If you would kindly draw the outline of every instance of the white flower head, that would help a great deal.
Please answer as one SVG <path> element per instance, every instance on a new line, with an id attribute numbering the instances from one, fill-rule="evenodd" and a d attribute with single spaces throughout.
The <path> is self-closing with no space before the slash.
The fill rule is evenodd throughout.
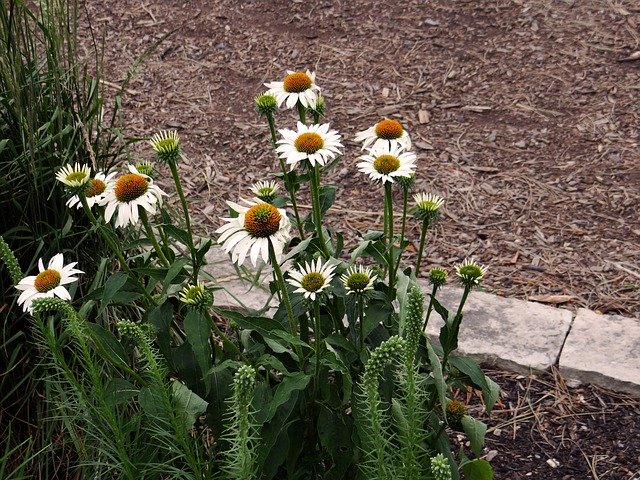
<path id="1" fill-rule="evenodd" d="M 460 264 L 455 266 L 456 273 L 457 275 L 465 286 L 473 286 L 478 285 L 480 281 L 488 270 L 486 266 L 481 265 L 471 258 L 472 259 L 466 259 Z"/>
<path id="2" fill-rule="evenodd" d="M 373 272 L 372 268 L 359 265 L 357 266 L 352 266 L 347 269 L 346 273 L 341 276 L 341 280 L 347 291 L 347 294 L 363 294 L 369 291 L 373 290 L 373 285 L 377 277 Z"/>
<path id="3" fill-rule="evenodd" d="M 304 266 L 300 265 L 298 270 L 290 270 L 287 282 L 296 288 L 295 293 L 303 293 L 304 297 L 313 301 L 328 287 L 333 278 L 333 272 L 336 267 L 328 262 L 323 263 L 319 257 L 315 262 L 311 260 L 311 263 L 306 262 Z"/>
<path id="4" fill-rule="evenodd" d="M 162 196 L 168 195 L 158 187 L 149 176 L 140 173 L 135 166 L 128 165 L 129 173 L 122 174 L 116 179 L 112 179 L 108 182 L 101 205 L 106 205 L 105 212 L 105 221 L 109 222 L 115 213 L 116 217 L 115 228 L 124 227 L 130 224 L 136 224 L 139 220 L 139 207 L 143 208 L 152 215 L 156 212 L 156 205 L 162 205 Z"/>
<path id="5" fill-rule="evenodd" d="M 385 118 L 373 126 L 356 134 L 355 141 L 363 142 L 362 148 L 363 150 L 370 146 L 375 147 L 386 145 L 390 147 L 394 147 L 398 146 L 405 150 L 411 149 L 411 141 L 408 134 L 399 121 L 391 119 Z"/>
<path id="6" fill-rule="evenodd" d="M 278 184 L 272 180 L 266 181 L 259 181 L 252 184 L 250 190 L 257 198 L 267 203 L 271 203 L 275 198 L 279 189 Z"/>
<path id="7" fill-rule="evenodd" d="M 289 71 L 283 81 L 279 82 L 272 82 L 263 84 L 269 89 L 267 93 L 274 95 L 279 108 L 286 101 L 286 108 L 294 108 L 298 101 L 306 108 L 310 108 L 315 109 L 320 88 L 315 85 L 315 74 L 307 70 L 306 72 L 300 71 Z"/>
<path id="8" fill-rule="evenodd" d="M 285 159 L 291 170 L 300 162 L 307 160 L 313 167 L 317 164 L 322 166 L 340 154 L 340 147 L 344 146 L 340 142 L 340 135 L 334 130 L 329 130 L 329 124 L 316 124 L 307 126 L 300 122 L 297 122 L 297 132 L 289 129 L 282 129 L 278 131 L 284 139 L 277 141 L 278 146 L 276 150 L 281 158 Z"/>
<path id="9" fill-rule="evenodd" d="M 99 204 L 104 200 L 107 186 L 110 181 L 114 178 L 117 172 L 113 172 L 106 174 L 102 172 L 99 172 L 86 183 L 84 194 L 89 208 L 92 208 L 94 205 Z M 66 203 L 67 206 L 71 208 L 75 206 L 78 208 L 83 208 L 78 193 L 70 198 Z"/>
<path id="10" fill-rule="evenodd" d="M 69 187 L 74 188 L 80 187 L 86 184 L 90 180 L 91 168 L 87 165 L 80 166 L 79 162 L 74 165 L 68 164 L 61 168 L 56 174 L 56 179 Z"/>
<path id="11" fill-rule="evenodd" d="M 409 177 L 414 173 L 416 166 L 416 156 L 414 152 L 404 151 L 403 147 L 397 146 L 390 147 L 389 145 L 382 144 L 368 149 L 369 153 L 358 157 L 363 161 L 357 164 L 359 171 L 368 175 L 372 180 L 384 183 L 389 182 L 394 183 L 394 178 L 403 177 Z"/>
<path id="12" fill-rule="evenodd" d="M 421 193 L 413 195 L 415 203 L 415 214 L 416 218 L 424 220 L 431 220 L 438 217 L 441 208 L 444 203 L 444 199 L 437 195 L 430 193 Z"/>
<path id="13" fill-rule="evenodd" d="M 37 298 L 56 297 L 70 301 L 72 297 L 64 286 L 78 280 L 74 275 L 85 272 L 73 268 L 78 264 L 74 262 L 64 266 L 63 254 L 61 253 L 51 258 L 46 269 L 41 258 L 38 263 L 39 271 L 38 275 L 25 277 L 17 284 L 15 288 L 22 291 L 17 301 L 18 305 L 22 305 L 25 312 L 33 313 L 32 302 Z"/>
<path id="14" fill-rule="evenodd" d="M 279 209 L 268 203 L 252 201 L 241 199 L 245 206 L 232 202 L 227 202 L 230 208 L 239 214 L 234 218 L 222 218 L 226 223 L 215 231 L 220 234 L 218 241 L 227 253 L 231 253 L 233 262 L 241 266 L 248 254 L 254 267 L 256 267 L 258 258 L 262 258 L 265 263 L 269 263 L 269 241 L 272 245 L 278 262 L 285 246 L 290 237 L 290 223 L 285 210 Z"/>

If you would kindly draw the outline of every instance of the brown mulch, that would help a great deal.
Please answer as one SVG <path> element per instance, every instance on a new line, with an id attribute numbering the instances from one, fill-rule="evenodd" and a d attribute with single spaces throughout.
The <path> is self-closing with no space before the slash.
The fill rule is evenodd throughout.
<path id="1" fill-rule="evenodd" d="M 224 200 L 246 194 L 251 182 L 262 179 L 278 168 L 267 142 L 267 127 L 253 112 L 252 97 L 264 90 L 263 82 L 281 79 L 287 69 L 313 69 L 328 101 L 327 121 L 343 135 L 346 153 L 343 165 L 327 177 L 342 187 L 330 217 L 353 237 L 357 232 L 380 227 L 381 194 L 354 167 L 359 150 L 353 135 L 385 116 L 399 119 L 409 129 L 420 161 L 417 188 L 446 196 L 446 210 L 427 255 L 428 264 L 449 267 L 471 254 L 491 268 L 484 287 L 500 295 L 640 317 L 640 176 L 639 129 L 640 61 L 619 62 L 640 48 L 640 8 L 634 0 L 527 1 L 519 0 L 486 1 L 415 0 L 402 2 L 269 0 L 174 3 L 121 0 L 115 10 L 110 2 L 99 0 L 86 4 L 95 31 L 106 36 L 105 61 L 109 92 L 123 80 L 132 63 L 168 32 L 175 30 L 138 68 L 123 98 L 127 134 L 148 136 L 161 129 L 178 128 L 190 162 L 182 168 L 203 233 L 212 233 L 224 208 Z M 279 116 L 281 126 L 294 126 L 292 111 Z M 410 222 L 409 237 L 417 241 L 419 225 Z"/>
<path id="2" fill-rule="evenodd" d="M 135 60 L 174 29 L 138 68 L 122 99 L 127 136 L 149 136 L 160 129 L 178 129 L 189 161 L 180 166 L 201 233 L 212 234 L 225 210 L 224 201 L 248 195 L 248 185 L 276 171 L 278 165 L 269 149 L 267 126 L 253 113 L 253 97 L 264 90 L 263 82 L 281 79 L 287 69 L 313 69 L 328 101 L 327 121 L 344 136 L 344 162 L 325 179 L 342 187 L 329 218 L 346 233 L 351 245 L 358 232 L 380 227 L 381 192 L 354 168 L 359 149 L 352 137 L 384 116 L 398 119 L 409 129 L 419 160 L 417 189 L 442 194 L 448 203 L 428 251 L 427 264 L 449 267 L 471 254 L 490 267 L 484 288 L 500 295 L 539 301 L 572 309 L 579 307 L 640 318 L 640 107 L 640 60 L 621 61 L 640 49 L 640 7 L 635 0 L 408 0 L 401 2 L 276 0 L 153 2 L 93 0 L 85 5 L 98 38 L 104 31 L 106 91 L 113 94 Z M 493 428 L 487 448 L 498 452 L 494 459 L 497 479 L 638 479 L 638 400 L 594 387 L 568 389 L 556 376 L 536 378 L 495 371 L 490 373 L 504 387 L 503 405 L 491 416 Z M 282 111 L 279 126 L 293 127 L 295 115 Z M 417 244 L 419 226 L 410 221 L 408 236 Z M 133 148 L 132 155 L 149 157 L 148 146 Z"/>

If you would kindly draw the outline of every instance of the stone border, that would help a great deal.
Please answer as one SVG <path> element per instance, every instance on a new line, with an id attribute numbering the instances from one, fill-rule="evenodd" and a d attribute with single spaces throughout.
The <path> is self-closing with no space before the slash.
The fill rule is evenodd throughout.
<path id="1" fill-rule="evenodd" d="M 480 291 L 472 291 L 467 301 L 459 339 L 459 351 L 480 361 L 489 363 L 503 369 L 525 373 L 545 371 L 558 364 L 562 375 L 572 384 L 591 383 L 615 390 L 640 395 L 640 320 L 612 315 L 602 315 L 580 308 L 575 316 L 570 310 L 513 298 L 505 298 Z M 264 307 L 270 296 L 267 286 L 271 276 L 271 270 L 265 267 L 259 276 L 255 275 L 252 282 L 239 280 L 235 269 L 227 255 L 217 246 L 209 252 L 207 269 L 225 290 L 215 291 L 215 304 L 222 306 L 244 306 L 257 310 Z M 444 287 L 438 297 L 442 304 L 450 310 L 456 309 L 462 293 L 462 288 Z M 426 331 L 431 336 L 438 335 L 443 322 L 434 311 Z M 426 280 L 421 279 L 419 283 L 424 293 L 432 291 Z"/>

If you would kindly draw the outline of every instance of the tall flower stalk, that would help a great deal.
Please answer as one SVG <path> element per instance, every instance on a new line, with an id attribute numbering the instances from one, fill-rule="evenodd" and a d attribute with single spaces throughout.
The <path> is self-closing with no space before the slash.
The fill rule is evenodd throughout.
<path id="1" fill-rule="evenodd" d="M 177 162 L 181 155 L 178 133 L 174 131 L 163 131 L 153 136 L 150 143 L 156 154 L 159 161 L 166 163 L 169 166 L 172 176 L 180 201 L 186 226 L 188 247 L 190 252 L 192 267 L 191 281 L 196 283 L 199 275 L 200 264 L 197 258 L 197 254 L 193 238 L 193 234 L 188 206 L 177 167 Z"/>
<path id="2" fill-rule="evenodd" d="M 275 120 L 275 112 L 277 109 L 276 98 L 272 94 L 266 93 L 258 96 L 255 100 L 255 104 L 258 114 L 264 116 L 267 120 L 271 137 L 271 144 L 275 152 L 277 146 L 277 138 Z M 300 238 L 304 240 L 305 236 L 303 225 L 299 213 L 296 196 L 296 189 L 290 174 L 287 170 L 284 160 L 276 153 L 285 184 L 285 188 L 289 194 L 289 198 L 292 206 L 297 227 Z"/>

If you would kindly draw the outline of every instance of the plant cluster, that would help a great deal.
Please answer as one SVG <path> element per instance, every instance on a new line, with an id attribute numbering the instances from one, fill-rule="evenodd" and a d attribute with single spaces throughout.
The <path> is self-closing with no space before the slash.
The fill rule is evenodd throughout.
<path id="1" fill-rule="evenodd" d="M 427 273 L 433 288 L 426 300 L 418 285 L 428 230 L 437 220 L 445 200 L 431 192 L 413 192 L 420 163 L 412 148 L 409 134 L 398 120 L 385 118 L 356 136 L 363 147 L 354 167 L 381 192 L 383 228 L 362 233 L 359 243 L 346 250 L 344 236 L 325 222 L 339 187 L 322 182 L 328 171 L 345 162 L 341 135 L 322 120 L 327 106 L 312 71 L 289 71 L 282 81 L 267 83 L 268 91 L 255 99 L 256 111 L 265 118 L 280 173 L 250 186 L 248 198 L 231 199 L 216 241 L 238 267 L 268 265 L 273 275 L 270 285 L 273 301 L 259 312 L 215 306 L 216 278 L 203 268 L 214 240 L 195 236 L 178 169 L 183 155 L 177 132 L 159 132 L 148 141 L 157 161 L 128 164 L 121 169 L 97 171 L 86 163 L 69 164 L 55 172 L 60 187 L 66 190 L 69 208 L 85 216 L 112 254 L 94 261 L 104 267 L 86 294 L 72 304 L 68 288 L 82 272 L 60 254 L 39 263 L 39 273 L 17 281 L 22 309 L 32 314 L 52 400 L 78 458 L 76 464 L 84 477 L 146 478 L 333 479 L 492 479 L 491 466 L 481 456 L 486 426 L 469 415 L 465 406 L 454 398 L 456 389 L 480 389 L 489 411 L 498 397 L 498 388 L 471 359 L 456 354 L 464 304 L 487 270 L 471 258 L 461 262 L 454 271 L 464 287 L 461 301 L 451 313 L 436 297 L 447 278 L 446 270 L 434 266 Z M 416 264 L 405 265 L 406 224 L 413 216 L 422 226 Z M 182 223 L 176 223 L 166 204 L 167 194 L 153 179 L 168 170 L 173 181 Z M 452 452 L 447 429 L 463 431 L 472 451 Z M 444 322 L 438 339 L 429 339 L 424 331 L 434 311 Z M 295 111 L 295 128 L 276 128 L 281 106 Z M 10 250 L 2 247 L 0 252 L 14 279 L 18 277 Z M 309 195 L 312 211 L 304 217 L 297 201 L 300 195 Z"/>

